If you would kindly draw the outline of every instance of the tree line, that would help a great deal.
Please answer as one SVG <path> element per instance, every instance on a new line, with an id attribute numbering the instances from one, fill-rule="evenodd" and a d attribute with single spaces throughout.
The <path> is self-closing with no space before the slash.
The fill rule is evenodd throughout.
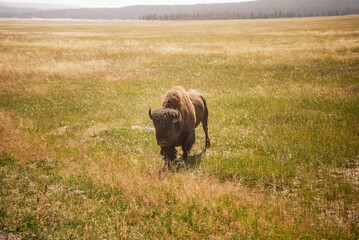
<path id="1" fill-rule="evenodd" d="M 271 12 L 251 12 L 249 13 L 231 12 L 218 13 L 214 12 L 204 13 L 186 14 L 188 13 L 180 14 L 148 14 L 144 15 L 139 18 L 141 20 L 209 20 L 244 19 L 257 19 L 280 18 L 287 18 L 308 17 L 331 16 L 349 15 L 354 14 L 359 14 L 359 8 L 355 9 L 342 9 L 332 10 L 324 11 L 326 10 L 312 11 L 280 11 L 282 10 Z"/>

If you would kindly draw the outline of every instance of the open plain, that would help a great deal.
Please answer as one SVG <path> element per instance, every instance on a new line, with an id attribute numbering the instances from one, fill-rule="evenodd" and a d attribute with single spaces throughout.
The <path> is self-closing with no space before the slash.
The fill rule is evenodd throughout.
<path id="1" fill-rule="evenodd" d="M 359 232 L 359 16 L 291 19 L 177 22 L 125 21 L 80 21 L 0 20 L 0 238 L 13 237 L 28 239 L 358 239 Z M 149 107 L 158 108 L 166 91 L 176 85 L 196 89 L 206 96 L 209 112 L 209 130 L 212 146 L 204 152 L 204 136 L 201 126 L 196 130 L 197 140 L 190 155 L 189 163 L 174 172 L 160 172 L 163 165 L 148 112 Z"/>

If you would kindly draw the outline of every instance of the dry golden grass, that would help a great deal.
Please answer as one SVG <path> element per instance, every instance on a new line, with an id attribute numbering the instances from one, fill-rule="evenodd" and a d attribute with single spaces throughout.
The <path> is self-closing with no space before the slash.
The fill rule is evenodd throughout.
<path id="1" fill-rule="evenodd" d="M 26 26 L 27 22 L 16 22 L 18 31 L 13 31 L 11 27 L 15 22 L 1 22 L 8 28 L 3 28 L 1 44 L 5 49 L 1 52 L 2 66 L 2 81 L 24 80 L 28 81 L 32 79 L 43 80 L 51 78 L 91 78 L 98 77 L 102 79 L 128 79 L 145 74 L 143 65 L 163 56 L 205 56 L 226 55 L 227 60 L 214 63 L 220 65 L 240 59 L 243 64 L 254 66 L 258 64 L 273 68 L 283 64 L 290 66 L 302 66 L 305 62 L 330 60 L 339 61 L 349 61 L 357 58 L 357 52 L 352 52 L 358 45 L 357 35 L 359 31 L 347 30 L 342 30 L 343 25 L 335 24 L 336 29 L 322 29 L 318 31 L 312 29 L 314 24 L 319 25 L 327 21 L 328 26 L 336 20 L 328 18 L 319 23 L 312 19 L 306 19 L 295 22 L 295 20 L 272 20 L 267 22 L 253 21 L 237 21 L 205 23 L 192 22 L 180 23 L 153 23 L 149 25 L 141 22 L 128 24 L 138 29 L 138 34 L 134 34 L 131 28 L 120 22 L 108 22 L 103 32 L 88 32 L 87 28 L 93 30 L 92 24 L 101 24 L 91 22 L 81 25 L 75 22 L 64 23 L 59 27 L 57 22 L 32 22 L 34 30 L 21 32 Z M 52 32 L 40 27 L 47 23 L 58 30 L 68 27 L 74 31 L 69 32 Z M 147 31 L 151 32 L 150 38 L 141 34 Z M 199 29 L 195 34 L 190 29 Z M 356 17 L 347 17 L 348 21 Z M 344 54 L 336 54 L 339 50 Z M 173 27 L 179 30 L 173 32 Z"/>
<path id="2" fill-rule="evenodd" d="M 358 143 L 358 110 L 359 16 L 294 19 L 189 22 L 97 21 L 46 21 L 0 20 L 0 168 L 2 192 L 0 203 L 0 231 L 26 238 L 123 239 L 197 239 L 282 238 L 287 239 L 310 238 L 339 238 L 354 239 L 358 234 Z M 181 85 L 200 90 L 207 99 L 210 111 L 210 135 L 213 145 L 203 155 L 204 137 L 200 128 L 197 132 L 197 142 L 192 152 L 193 166 L 174 172 L 160 172 L 163 165 L 147 113 L 148 108 L 160 106 L 163 94 L 173 85 Z"/>
<path id="3" fill-rule="evenodd" d="M 15 125 L 17 124 L 14 123 L 15 116 L 11 113 L 0 111 L 0 135 L 1 141 L 0 148 L 0 152 L 7 152 L 23 162 L 35 160 L 44 158 L 47 155 L 43 152 L 45 148 L 45 143 L 39 139 L 33 139 L 30 134 Z M 18 126 L 26 125 L 30 126 L 32 125 L 31 121 L 24 120 L 22 119 L 18 119 Z"/>

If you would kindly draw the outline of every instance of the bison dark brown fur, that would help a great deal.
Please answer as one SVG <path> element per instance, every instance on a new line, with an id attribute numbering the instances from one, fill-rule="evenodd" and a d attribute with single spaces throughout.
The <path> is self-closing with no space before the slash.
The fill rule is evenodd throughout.
<path id="1" fill-rule="evenodd" d="M 177 151 L 175 147 L 181 146 L 183 151 L 183 159 L 187 159 L 188 154 L 195 142 L 195 129 L 201 122 L 205 133 L 206 141 L 205 148 L 209 147 L 210 143 L 210 140 L 208 136 L 208 128 L 207 124 L 208 118 L 208 111 L 205 98 L 196 90 L 190 90 L 177 86 L 169 90 L 165 95 L 161 108 L 153 111 L 149 110 L 149 116 L 153 122 L 155 128 L 157 144 L 161 147 L 161 155 L 164 155 L 165 163 L 169 168 L 172 162 L 177 158 Z"/>

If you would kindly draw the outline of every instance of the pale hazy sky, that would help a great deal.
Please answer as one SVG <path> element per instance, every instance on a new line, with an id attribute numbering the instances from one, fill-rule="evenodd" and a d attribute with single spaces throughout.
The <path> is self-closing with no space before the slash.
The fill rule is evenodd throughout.
<path id="1" fill-rule="evenodd" d="M 135 5 L 139 5 L 143 4 L 148 5 L 163 4 L 167 5 L 180 4 L 188 4 L 209 3 L 213 3 L 236 2 L 244 2 L 250 0 L 190 0 L 175 0 L 171 1 L 157 0 L 137 0 L 133 1 L 127 0 L 2 0 L 1 1 L 12 2 L 16 2 L 39 3 L 51 3 L 71 5 L 75 5 L 87 7 L 119 7 Z"/>

